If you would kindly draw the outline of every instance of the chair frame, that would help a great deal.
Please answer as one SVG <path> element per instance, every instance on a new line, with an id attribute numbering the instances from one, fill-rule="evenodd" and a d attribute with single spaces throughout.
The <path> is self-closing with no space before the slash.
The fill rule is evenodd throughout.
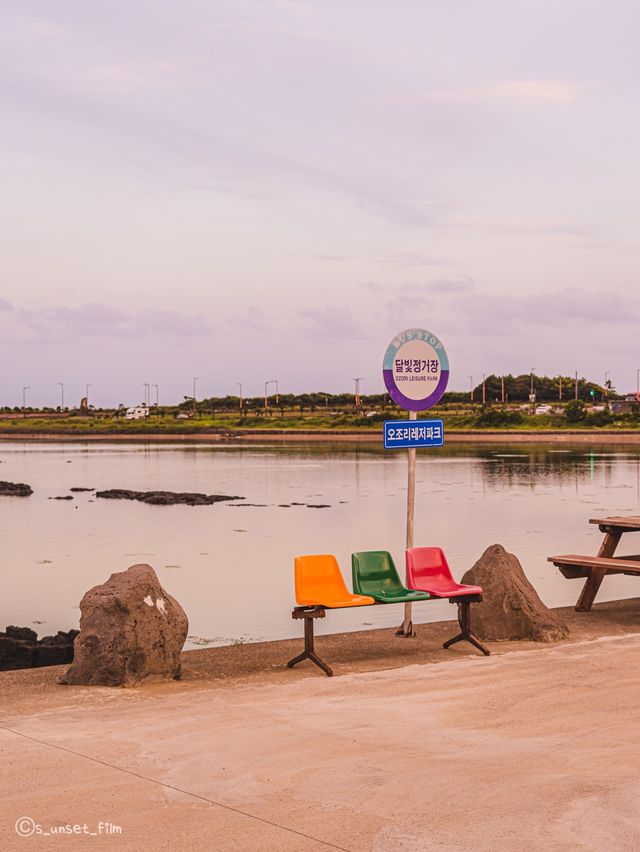
<path id="1" fill-rule="evenodd" d="M 314 642 L 314 633 L 313 620 L 316 618 L 324 618 L 326 614 L 326 609 L 322 606 L 298 606 L 293 608 L 292 615 L 292 619 L 304 619 L 304 651 L 287 662 L 287 667 L 292 668 L 303 660 L 308 659 L 325 672 L 328 677 L 333 676 L 333 670 L 315 653 Z"/>
<path id="2" fill-rule="evenodd" d="M 461 632 L 452 638 L 443 643 L 443 648 L 447 649 L 452 645 L 458 642 L 467 641 L 478 649 L 486 656 L 490 655 L 489 649 L 481 643 L 475 635 L 471 632 L 470 621 L 470 607 L 471 603 L 482 601 L 482 595 L 462 595 L 457 597 L 449 598 L 450 604 L 459 604 L 458 616 Z"/>

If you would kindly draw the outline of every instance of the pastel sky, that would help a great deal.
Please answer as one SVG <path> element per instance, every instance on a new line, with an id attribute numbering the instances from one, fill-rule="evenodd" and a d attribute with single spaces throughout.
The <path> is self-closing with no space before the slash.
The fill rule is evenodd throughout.
<path id="1" fill-rule="evenodd" d="M 363 392 L 382 391 L 381 358 L 392 335 L 410 325 L 434 331 L 448 347 L 453 389 L 465 389 L 485 373 L 559 372 L 603 380 L 607 370 L 620 390 L 635 390 L 639 352 L 640 64 L 640 5 L 630 0 L 249 0 L 24 0 L 3 5 L 0 15 L 1 205 L 0 404 L 19 404 L 26 384 L 31 404 L 58 404 L 60 381 L 76 404 L 88 382 L 95 405 L 138 402 L 145 382 L 159 383 L 162 403 L 188 395 L 197 375 L 199 396 L 262 392 L 265 379 L 278 378 L 281 391 L 353 389 L 353 376 L 363 376 Z"/>

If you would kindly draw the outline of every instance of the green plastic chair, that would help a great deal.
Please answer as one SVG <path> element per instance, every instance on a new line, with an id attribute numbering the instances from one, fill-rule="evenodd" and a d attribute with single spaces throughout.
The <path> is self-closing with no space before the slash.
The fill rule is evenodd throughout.
<path id="1" fill-rule="evenodd" d="M 431 596 L 426 592 L 408 590 L 403 586 L 390 553 L 386 551 L 372 551 L 352 553 L 352 573 L 354 593 L 373 597 L 378 603 L 408 603 L 427 599 Z"/>

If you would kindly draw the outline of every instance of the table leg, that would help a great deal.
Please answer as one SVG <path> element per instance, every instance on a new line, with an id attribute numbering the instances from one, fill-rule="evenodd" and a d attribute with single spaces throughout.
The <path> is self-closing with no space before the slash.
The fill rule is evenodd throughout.
<path id="1" fill-rule="evenodd" d="M 587 579 L 576 605 L 575 610 L 581 612 L 586 611 L 590 611 L 598 591 L 608 570 L 601 568 L 591 568 Z M 618 531 L 606 533 L 602 544 L 596 556 L 609 558 L 613 556 L 620 540 L 622 533 Z"/>

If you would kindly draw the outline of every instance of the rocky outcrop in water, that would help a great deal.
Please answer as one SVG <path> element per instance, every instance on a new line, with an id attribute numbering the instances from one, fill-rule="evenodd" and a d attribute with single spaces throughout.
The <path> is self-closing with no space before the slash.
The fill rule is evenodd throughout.
<path id="1" fill-rule="evenodd" d="M 81 600 L 80 632 L 75 641 L 75 657 L 72 665 L 59 682 L 66 684 L 121 686 L 134 685 L 146 680 L 166 680 L 178 678 L 181 672 L 180 654 L 188 632 L 188 619 L 180 604 L 163 589 L 153 568 L 146 564 L 136 564 L 124 572 L 114 573 L 104 584 L 91 588 Z"/>
<path id="2" fill-rule="evenodd" d="M 481 586 L 483 590 L 483 602 L 473 608 L 472 623 L 474 632 L 481 640 L 509 640 L 558 641 L 569 637 L 568 625 L 558 614 L 546 607 L 525 575 L 519 561 L 515 555 L 507 552 L 501 545 L 495 544 L 486 550 L 471 569 L 462 576 L 462 583 Z"/>
<path id="3" fill-rule="evenodd" d="M 28 485 L 23 483 L 14 483 L 6 481 L 0 481 L 0 496 L 12 496 L 25 497 L 30 496 L 33 492 L 32 488 Z"/>
<path id="4" fill-rule="evenodd" d="M 223 501 L 243 500 L 243 497 L 214 494 L 210 495 L 199 493 L 191 493 L 163 491 L 152 491 L 142 492 L 123 489 L 110 489 L 96 492 L 96 497 L 106 499 L 118 499 L 138 501 L 154 505 L 163 505 L 184 504 L 193 506 L 198 505 L 209 505 Z"/>
<path id="5" fill-rule="evenodd" d="M 59 631 L 55 636 L 46 636 L 39 640 L 36 632 L 29 628 L 23 627 L 8 626 L 5 632 L 0 634 L 0 670 L 9 670 L 67 664 L 73 661 L 74 638 L 78 635 L 77 629 L 66 632 Z"/>

